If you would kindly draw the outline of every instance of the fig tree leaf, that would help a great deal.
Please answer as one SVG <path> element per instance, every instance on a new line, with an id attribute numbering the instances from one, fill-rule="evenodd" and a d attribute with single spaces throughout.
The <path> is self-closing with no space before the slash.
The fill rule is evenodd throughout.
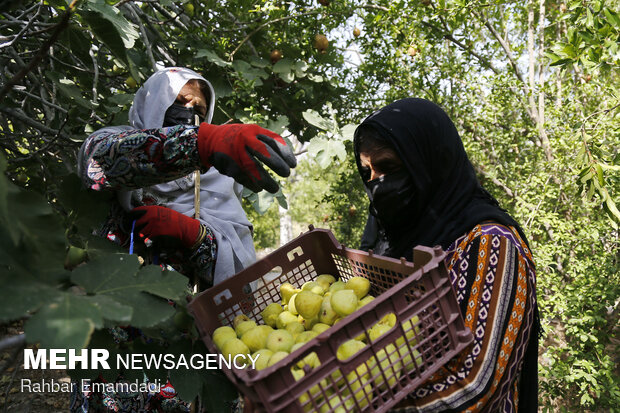
<path id="1" fill-rule="evenodd" d="M 41 306 L 46 303 L 52 301 L 61 294 L 58 290 L 48 285 L 38 282 L 31 277 L 22 275 L 18 277 L 11 276 L 12 272 L 8 272 L 8 274 L 2 277 L 1 280 L 3 287 L 0 291 L 0 302 L 2 302 L 2 306 L 0 306 L 0 322 L 5 322 L 15 320 L 35 311 Z"/>
<path id="2" fill-rule="evenodd" d="M 274 73 L 283 74 L 290 74 L 293 69 L 293 61 L 287 58 L 283 58 L 276 63 L 274 64 L 273 69 L 272 69 Z"/>
<path id="3" fill-rule="evenodd" d="M 344 161 L 346 158 L 346 149 L 344 143 L 341 141 L 319 137 L 315 137 L 310 140 L 308 148 L 308 153 L 319 165 L 323 170 L 331 165 L 333 158 L 337 157 L 340 161 Z"/>
<path id="4" fill-rule="evenodd" d="M 331 120 L 323 118 L 319 113 L 313 110 L 305 110 L 302 114 L 305 120 L 312 125 L 322 130 L 326 131 L 330 131 L 334 130 L 335 125 Z"/>
<path id="5" fill-rule="evenodd" d="M 158 266 L 153 265 L 145 267 L 138 272 L 138 277 L 145 285 L 143 291 L 148 292 L 154 295 L 167 299 L 179 299 L 185 293 L 188 283 L 188 278 L 175 271 L 164 271 Z"/>
<path id="6" fill-rule="evenodd" d="M 91 301 L 99 308 L 103 317 L 108 320 L 116 321 L 120 323 L 127 323 L 131 321 L 133 312 L 133 307 L 121 303 L 108 296 L 99 294 L 91 297 Z"/>
<path id="7" fill-rule="evenodd" d="M 95 327 L 99 328 L 103 327 L 103 318 L 100 310 L 89 297 L 74 295 L 70 293 L 63 293 L 59 299 L 45 305 L 25 323 L 24 330 L 29 343 L 40 342 L 43 348 L 73 348 L 78 349 L 86 346 Z"/>
<path id="8" fill-rule="evenodd" d="M 135 40 L 140 36 L 134 24 L 130 22 L 121 14 L 119 9 L 102 1 L 97 1 L 89 0 L 84 5 L 85 9 L 87 9 L 97 13 L 105 20 L 109 31 L 112 26 L 122 41 L 123 45 L 126 49 L 130 49 L 135 45 Z"/>
<path id="9" fill-rule="evenodd" d="M 230 66 L 233 64 L 230 62 L 228 62 L 224 60 L 220 57 L 214 52 L 210 50 L 204 49 L 199 49 L 195 56 L 193 57 L 198 58 L 206 57 L 210 62 L 211 62 L 217 65 L 217 66 L 224 67 Z"/>
<path id="10" fill-rule="evenodd" d="M 136 256 L 124 254 L 117 254 L 113 255 L 103 255 L 74 270 L 71 277 L 73 282 L 84 287 L 88 293 L 109 296 L 119 303 L 133 308 L 130 324 L 136 327 L 151 327 L 166 320 L 174 314 L 174 309 L 167 301 L 161 298 L 173 299 L 181 297 L 187 286 L 187 279 L 178 273 L 163 271 L 157 266 L 148 266 L 139 271 L 139 264 Z"/>

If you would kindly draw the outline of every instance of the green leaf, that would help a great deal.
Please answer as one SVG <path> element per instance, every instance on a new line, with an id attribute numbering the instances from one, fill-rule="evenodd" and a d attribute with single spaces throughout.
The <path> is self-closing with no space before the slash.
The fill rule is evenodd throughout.
<path id="1" fill-rule="evenodd" d="M 346 158 L 346 149 L 343 142 L 331 139 L 327 139 L 319 137 L 315 137 L 310 140 L 308 149 L 308 153 L 319 165 L 323 170 L 331 165 L 333 158 L 337 157 L 340 161 L 344 161 Z"/>
<path id="2" fill-rule="evenodd" d="M 596 170 L 598 179 L 601 186 L 604 186 L 604 180 L 603 171 L 600 165 L 598 164 L 596 164 Z"/>
<path id="3" fill-rule="evenodd" d="M 285 58 L 284 58 L 275 63 L 272 69 L 274 73 L 283 74 L 289 73 L 290 74 L 293 69 L 293 65 L 294 63 L 291 59 Z"/>
<path id="4" fill-rule="evenodd" d="M 232 65 L 232 63 L 224 60 L 221 58 L 214 52 L 210 50 L 206 49 L 199 49 L 195 56 L 195 58 L 199 59 L 203 57 L 205 57 L 211 62 L 221 67 L 227 67 Z"/>
<path id="5" fill-rule="evenodd" d="M 107 4 L 105 1 L 97 0 L 89 0 L 84 5 L 85 9 L 95 12 L 101 16 L 106 22 L 109 31 L 112 26 L 122 41 L 124 47 L 127 49 L 133 48 L 135 41 L 139 36 L 138 29 L 121 14 L 119 9 L 112 5 Z"/>
<path id="6" fill-rule="evenodd" d="M 59 297 L 60 292 L 58 290 L 38 281 L 30 276 L 22 274 L 20 277 L 14 277 L 15 272 L 8 272 L 1 280 L 3 287 L 0 291 L 0 302 L 2 302 L 2 306 L 0 306 L 0 322 L 5 322 L 15 320 L 29 315 L 46 303 Z"/>
<path id="7" fill-rule="evenodd" d="M 295 75 L 299 78 L 301 78 L 305 76 L 307 71 L 309 67 L 307 63 L 304 61 L 298 61 L 294 63 L 293 68 L 295 72 Z"/>
<path id="8" fill-rule="evenodd" d="M 25 323 L 24 330 L 29 343 L 40 342 L 43 348 L 73 348 L 77 349 L 86 347 L 90 337 L 95 327 L 99 328 L 103 327 L 103 320 L 100 309 L 87 297 L 74 295 L 69 293 L 63 293 L 60 299 L 44 306 Z"/>
<path id="9" fill-rule="evenodd" d="M 153 294 L 169 299 L 179 298 L 185 291 L 187 284 L 187 279 L 176 272 L 163 272 L 159 266 L 147 266 L 138 272 L 139 264 L 136 255 L 117 254 L 99 257 L 74 270 L 71 277 L 72 281 L 82 286 L 91 294 L 100 294 L 109 296 L 120 303 L 133 308 L 130 324 L 136 327 L 151 327 L 166 320 L 174 313 L 173 307 L 166 301 L 152 295 Z"/>
<path id="10" fill-rule="evenodd" d="M 225 376 L 223 372 L 219 370 L 206 370 L 203 374 L 202 379 L 204 383 L 202 395 L 202 401 L 205 406 L 207 411 L 214 412 L 223 412 L 230 408 L 231 402 L 238 397 L 238 392 L 236 388 L 229 379 Z"/>
<path id="11" fill-rule="evenodd" d="M 130 306 L 122 304 L 110 297 L 105 295 L 96 295 L 89 298 L 100 310 L 102 315 L 105 319 L 122 323 L 127 323 L 131 321 L 133 312 L 133 308 Z"/>
<path id="12" fill-rule="evenodd" d="M 268 77 L 267 73 L 263 69 L 253 67 L 248 63 L 244 61 L 240 60 L 235 60 L 233 63 L 233 68 L 238 72 L 246 79 L 251 81 L 255 81 L 260 79 L 264 79 Z"/>
<path id="13" fill-rule="evenodd" d="M 188 278 L 175 271 L 162 270 L 159 266 L 152 265 L 142 268 L 138 273 L 137 278 L 146 285 L 141 290 L 163 298 L 173 300 L 181 298 L 187 288 Z"/>
<path id="14" fill-rule="evenodd" d="M 279 115 L 275 120 L 269 119 L 264 127 L 267 129 L 272 131 L 278 134 L 282 134 L 286 129 L 289 124 L 289 120 L 287 116 L 283 115 Z"/>
<path id="15" fill-rule="evenodd" d="M 332 121 L 324 118 L 317 112 L 310 109 L 303 112 L 302 113 L 303 118 L 309 123 L 314 126 L 322 130 L 326 131 L 330 131 L 334 130 L 335 125 Z"/>
<path id="16" fill-rule="evenodd" d="M 267 191 L 263 190 L 258 193 L 256 199 L 253 203 L 253 206 L 258 213 L 262 215 L 267 211 L 272 204 L 276 195 L 271 193 Z"/>
<path id="17" fill-rule="evenodd" d="M 92 260 L 85 265 L 80 266 L 73 271 L 70 279 L 75 283 L 85 288 L 88 293 L 93 294 L 104 294 L 113 291 L 122 291 L 126 285 L 134 280 L 140 265 L 136 255 L 121 254 L 110 257 L 104 257 Z"/>
<path id="18" fill-rule="evenodd" d="M 343 139 L 348 141 L 352 141 L 354 137 L 354 133 L 357 127 L 357 125 L 352 124 L 348 124 L 341 128 L 341 129 L 340 133 Z"/>
<path id="19" fill-rule="evenodd" d="M 57 88 L 66 96 L 68 97 L 76 103 L 81 106 L 88 109 L 92 108 L 92 104 L 86 99 L 82 96 L 81 91 L 75 84 L 74 82 L 68 79 L 64 78 L 65 79 L 60 79 L 58 83 L 56 83 Z"/>

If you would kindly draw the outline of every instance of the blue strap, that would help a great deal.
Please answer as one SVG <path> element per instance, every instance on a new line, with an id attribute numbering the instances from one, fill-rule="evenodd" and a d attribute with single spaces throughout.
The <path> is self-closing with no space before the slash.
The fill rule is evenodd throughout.
<path id="1" fill-rule="evenodd" d="M 130 255 L 133 254 L 134 246 L 134 233 L 135 225 L 137 220 L 134 220 L 132 224 L 132 226 L 130 236 L 130 240 L 129 253 Z"/>

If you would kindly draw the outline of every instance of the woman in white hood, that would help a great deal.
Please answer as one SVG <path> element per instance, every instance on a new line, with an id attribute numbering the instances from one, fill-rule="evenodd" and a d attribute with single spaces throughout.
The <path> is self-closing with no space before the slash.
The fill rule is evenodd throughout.
<path id="1" fill-rule="evenodd" d="M 106 127 L 87 137 L 79 153 L 79 173 L 85 185 L 93 190 L 116 189 L 119 201 L 101 231 L 102 235 L 128 246 L 131 233 L 143 235 L 147 244 L 137 243 L 136 248 L 153 243 L 153 248 L 142 248 L 141 254 L 171 265 L 198 282 L 203 289 L 225 280 L 255 261 L 251 226 L 240 204 L 243 185 L 256 192 L 264 189 L 276 193 L 278 185 L 261 166 L 262 161 L 281 176 L 288 176 L 296 161 L 291 149 L 280 136 L 256 125 L 211 125 L 215 101 L 213 89 L 209 82 L 197 73 L 186 68 L 167 68 L 153 74 L 137 92 L 129 114 L 130 126 Z"/>

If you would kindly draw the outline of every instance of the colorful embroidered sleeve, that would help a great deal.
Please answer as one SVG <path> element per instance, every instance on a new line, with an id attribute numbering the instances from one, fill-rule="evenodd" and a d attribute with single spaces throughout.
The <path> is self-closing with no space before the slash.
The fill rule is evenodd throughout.
<path id="1" fill-rule="evenodd" d="M 203 283 L 205 288 L 213 287 L 213 272 L 217 255 L 217 244 L 215 236 L 212 230 L 207 226 L 203 226 L 207 232 L 203 240 L 191 254 L 189 258 L 189 268 L 187 269 L 197 276 Z"/>
<path id="2" fill-rule="evenodd" d="M 534 320 L 535 298 L 535 275 L 532 257 L 526 245 L 513 229 L 497 224 L 486 224 L 478 226 L 450 247 L 453 251 L 447 262 L 450 275 L 466 325 L 474 333 L 474 341 L 467 350 L 447 364 L 412 395 L 414 407 L 408 407 L 403 411 L 420 412 L 442 412 L 447 411 L 470 412 L 497 412 L 512 413 L 518 410 L 518 388 L 522 363 Z"/>
<path id="3" fill-rule="evenodd" d="M 161 129 L 113 131 L 104 129 L 89 136 L 82 146 L 80 156 L 80 165 L 81 177 L 88 188 L 99 190 L 108 188 L 113 189 L 136 189 L 170 181 L 186 175 L 200 167 L 199 155 L 197 148 L 197 128 L 189 126 L 176 126 Z"/>

